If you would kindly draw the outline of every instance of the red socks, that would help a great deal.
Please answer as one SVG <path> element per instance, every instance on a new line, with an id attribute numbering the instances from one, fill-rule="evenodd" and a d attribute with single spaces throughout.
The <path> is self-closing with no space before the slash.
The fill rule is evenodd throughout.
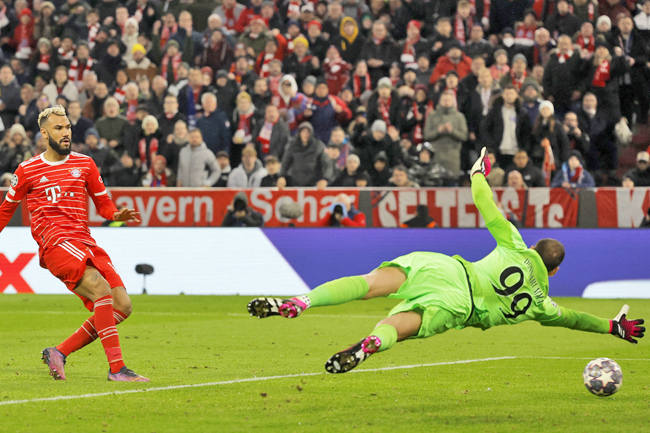
<path id="1" fill-rule="evenodd" d="M 125 366 L 122 357 L 118 333 L 115 325 L 126 319 L 126 315 L 118 311 L 113 309 L 113 297 L 109 295 L 96 300 L 94 304 L 94 310 L 95 314 L 90 318 L 70 337 L 60 345 L 56 347 L 66 356 L 73 351 L 77 350 L 93 341 L 99 336 L 104 348 L 112 373 L 118 373 L 121 368 Z"/>
<path id="2" fill-rule="evenodd" d="M 104 348 L 112 373 L 117 373 L 125 365 L 123 361 L 119 340 L 118 332 L 115 326 L 115 319 L 113 315 L 113 300 L 111 295 L 97 299 L 94 304 L 95 318 L 95 328 Z"/>
<path id="3" fill-rule="evenodd" d="M 94 341 L 97 337 L 97 333 L 95 327 L 95 316 L 90 316 L 78 330 L 67 339 L 55 348 L 66 356 L 73 352 L 77 351 Z M 128 316 L 119 310 L 113 309 L 113 314 L 116 325 L 122 323 Z"/>

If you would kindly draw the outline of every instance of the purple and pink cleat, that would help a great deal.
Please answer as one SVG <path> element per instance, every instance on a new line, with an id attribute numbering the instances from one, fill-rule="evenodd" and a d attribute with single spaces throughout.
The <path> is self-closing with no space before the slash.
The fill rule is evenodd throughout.
<path id="1" fill-rule="evenodd" d="M 246 306 L 251 316 L 262 318 L 273 316 L 281 316 L 287 318 L 294 318 L 299 316 L 303 311 L 309 307 L 307 303 L 300 299 L 296 298 L 286 299 L 261 297 L 253 300 Z"/>
<path id="2" fill-rule="evenodd" d="M 370 336 L 363 339 L 353 346 L 343 351 L 339 352 L 334 355 L 326 362 L 325 367 L 326 371 L 330 373 L 344 373 L 351 370 L 357 366 L 379 350 L 381 346 L 381 340 L 375 336 Z"/>
<path id="3" fill-rule="evenodd" d="M 124 382 L 149 382 L 149 379 L 137 374 L 133 371 L 124 366 L 118 373 L 112 373 L 109 369 L 108 378 L 109 381 Z"/>
<path id="4" fill-rule="evenodd" d="M 41 358 L 44 364 L 48 365 L 50 374 L 54 380 L 66 380 L 64 368 L 66 361 L 66 356 L 54 347 L 43 349 Z"/>

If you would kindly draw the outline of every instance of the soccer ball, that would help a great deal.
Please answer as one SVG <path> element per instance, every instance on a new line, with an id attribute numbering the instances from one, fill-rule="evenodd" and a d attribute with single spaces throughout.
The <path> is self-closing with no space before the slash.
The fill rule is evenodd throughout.
<path id="1" fill-rule="evenodd" d="M 600 397 L 604 397 L 612 395 L 621 388 L 623 375 L 620 367 L 614 360 L 607 358 L 598 358 L 588 363 L 584 370 L 583 375 L 584 383 L 587 389 L 593 394 Z"/>

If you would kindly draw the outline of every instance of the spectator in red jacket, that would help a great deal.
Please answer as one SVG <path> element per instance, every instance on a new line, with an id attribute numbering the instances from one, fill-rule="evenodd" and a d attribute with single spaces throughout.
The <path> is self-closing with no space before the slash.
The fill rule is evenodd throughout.
<path id="1" fill-rule="evenodd" d="M 434 85 L 441 77 L 446 75 L 449 71 L 456 71 L 461 80 L 471 72 L 471 66 L 472 60 L 462 52 L 459 44 L 456 42 L 451 44 L 445 56 L 440 57 L 434 70 L 430 77 L 429 84 Z"/>
<path id="2" fill-rule="evenodd" d="M 282 61 L 283 59 L 282 54 L 278 48 L 278 43 L 276 39 L 270 39 L 266 41 L 266 42 L 264 51 L 259 55 L 255 64 L 255 71 L 260 78 L 268 78 L 270 69 L 270 62 L 275 59 Z"/>
<path id="3" fill-rule="evenodd" d="M 350 198 L 347 194 L 342 193 L 337 196 L 334 202 L 326 214 L 318 221 L 317 226 L 322 227 L 366 227 L 366 216 L 352 204 Z"/>
<path id="4" fill-rule="evenodd" d="M 351 66 L 346 61 L 342 59 L 338 50 L 334 45 L 331 45 L 327 51 L 326 57 L 322 67 L 331 94 L 336 95 L 346 86 L 350 78 Z"/>
<path id="5" fill-rule="evenodd" d="M 20 23 L 13 32 L 13 37 L 7 44 L 16 50 L 16 57 L 22 60 L 28 59 L 31 55 L 36 45 L 36 41 L 34 37 L 34 22 L 31 10 L 25 7 L 20 13 Z"/>
<path id="6" fill-rule="evenodd" d="M 249 6 L 244 10 L 240 13 L 237 21 L 234 27 L 235 32 L 239 34 L 244 33 L 251 21 L 253 17 L 261 14 L 261 9 L 263 0 L 251 0 Z"/>

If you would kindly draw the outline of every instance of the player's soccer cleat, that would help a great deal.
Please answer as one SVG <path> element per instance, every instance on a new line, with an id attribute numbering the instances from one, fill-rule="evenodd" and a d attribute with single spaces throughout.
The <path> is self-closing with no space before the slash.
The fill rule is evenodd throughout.
<path id="1" fill-rule="evenodd" d="M 66 380 L 64 368 L 66 361 L 66 356 L 54 347 L 50 347 L 43 350 L 41 359 L 42 359 L 44 364 L 45 364 L 49 367 L 50 373 L 54 380 Z"/>
<path id="2" fill-rule="evenodd" d="M 124 366 L 118 373 L 112 373 L 109 369 L 108 378 L 109 381 L 126 382 L 149 382 L 149 379 L 137 374 L 133 371 Z"/>
<path id="3" fill-rule="evenodd" d="M 375 336 L 369 336 L 360 341 L 355 345 L 343 351 L 337 353 L 328 360 L 325 365 L 325 369 L 330 373 L 344 373 L 353 369 L 373 354 L 377 352 L 381 346 L 381 340 Z"/>
<path id="4" fill-rule="evenodd" d="M 307 307 L 307 305 L 296 299 L 269 298 L 263 297 L 252 300 L 247 306 L 250 315 L 260 318 L 264 318 L 272 316 L 280 316 L 288 318 L 294 318 L 301 314 Z"/>

